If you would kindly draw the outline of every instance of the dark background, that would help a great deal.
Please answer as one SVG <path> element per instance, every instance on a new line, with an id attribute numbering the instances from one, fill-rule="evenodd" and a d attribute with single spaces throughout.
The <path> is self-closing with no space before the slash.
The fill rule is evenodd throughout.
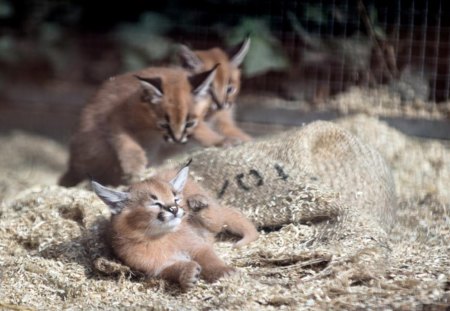
<path id="1" fill-rule="evenodd" d="M 353 86 L 372 87 L 398 80 L 404 68 L 412 68 L 428 87 L 423 99 L 433 102 L 446 102 L 450 95 L 450 33 L 449 28 L 450 14 L 445 1 L 264 1 L 257 0 L 147 1 L 130 1 L 20 0 L 0 0 L 0 130 L 17 128 L 59 136 L 65 141 L 74 127 L 79 110 L 100 83 L 111 75 L 152 65 L 165 65 L 177 62 L 176 52 L 179 42 L 200 49 L 216 46 L 229 47 L 239 42 L 249 33 L 252 38 L 252 48 L 243 66 L 244 76 L 243 93 L 273 96 L 294 102 L 303 101 L 311 104 L 312 110 L 317 101 L 321 102 Z M 386 42 L 395 49 L 396 59 L 401 66 L 398 76 L 393 77 L 380 68 L 383 58 L 376 58 L 374 48 Z M 364 22 L 365 17 L 371 21 L 372 33 Z M 362 15 L 360 8 L 362 2 L 367 16 Z"/>

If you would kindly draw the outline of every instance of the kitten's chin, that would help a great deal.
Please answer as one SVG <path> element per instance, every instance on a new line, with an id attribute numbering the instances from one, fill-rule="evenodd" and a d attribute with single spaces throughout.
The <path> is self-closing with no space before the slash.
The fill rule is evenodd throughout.
<path id="1" fill-rule="evenodd" d="M 177 231 L 180 227 L 182 220 L 181 218 L 174 218 L 170 220 L 165 222 L 158 222 L 158 224 L 151 224 L 152 230 L 146 232 L 146 235 L 150 237 L 157 237 L 173 232 Z"/>
<path id="2" fill-rule="evenodd" d="M 168 227 L 170 232 L 173 232 L 178 230 L 182 220 L 181 218 L 174 218 L 167 223 L 167 227 Z"/>
<path id="3" fill-rule="evenodd" d="M 164 223 L 161 227 L 161 233 L 167 233 L 174 232 L 178 230 L 183 219 L 176 217 Z"/>

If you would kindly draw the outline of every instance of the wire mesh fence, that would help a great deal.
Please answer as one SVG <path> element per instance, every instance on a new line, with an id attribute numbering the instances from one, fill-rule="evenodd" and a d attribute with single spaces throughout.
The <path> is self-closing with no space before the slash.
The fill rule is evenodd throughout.
<path id="1" fill-rule="evenodd" d="M 153 65 L 164 65 L 176 62 L 177 43 L 183 43 L 199 50 L 216 46 L 232 46 L 250 32 L 253 40 L 251 50 L 244 64 L 244 92 L 271 92 L 288 99 L 304 99 L 311 102 L 320 101 L 354 86 L 369 87 L 388 85 L 407 99 L 420 99 L 441 102 L 450 98 L 450 15 L 445 6 L 445 1 L 408 1 L 396 0 L 388 2 L 355 0 L 335 1 L 328 0 L 312 1 L 200 0 L 188 3 L 180 0 L 170 0 L 163 3 L 149 3 L 141 1 L 119 2 L 106 6 L 98 3 L 52 0 L 25 0 L 21 1 L 4 1 L 0 7 L 0 87 L 9 81 L 57 79 L 76 80 L 96 84 L 113 74 Z"/>

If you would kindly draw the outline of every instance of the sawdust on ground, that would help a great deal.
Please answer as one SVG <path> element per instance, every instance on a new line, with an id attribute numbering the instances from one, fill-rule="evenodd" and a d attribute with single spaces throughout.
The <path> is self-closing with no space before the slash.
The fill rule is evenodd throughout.
<path id="1" fill-rule="evenodd" d="M 201 282 L 189 293 L 181 293 L 177 287 L 160 280 L 148 279 L 122 265 L 114 259 L 99 234 L 108 216 L 108 210 L 91 192 L 81 188 L 65 189 L 52 185 L 63 170 L 65 154 L 62 148 L 43 138 L 17 133 L 0 139 L 8 142 L 9 148 L 1 150 L 2 166 L 1 194 L 4 199 L 0 209 L 0 308 L 15 310 L 40 309 L 116 309 L 120 308 L 184 310 L 201 309 L 254 310 L 297 309 L 396 309 L 403 310 L 444 309 L 450 305 L 450 150 L 437 141 L 419 141 L 405 136 L 376 119 L 364 116 L 341 119 L 338 123 L 377 149 L 391 167 L 397 190 L 397 219 L 389 236 L 388 261 L 379 269 L 366 269 L 363 258 L 376 256 L 367 248 L 348 256 L 339 256 L 339 248 L 330 249 L 328 244 L 311 246 L 310 239 L 315 235 L 314 227 L 307 223 L 288 224 L 263 231 L 259 240 L 240 250 L 232 249 L 229 241 L 223 237 L 216 245 L 217 252 L 225 261 L 239 268 L 240 273 L 212 284 Z"/>

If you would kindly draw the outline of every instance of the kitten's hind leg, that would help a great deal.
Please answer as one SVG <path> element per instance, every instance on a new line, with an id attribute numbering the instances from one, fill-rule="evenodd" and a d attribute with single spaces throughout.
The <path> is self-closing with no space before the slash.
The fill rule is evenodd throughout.
<path id="1" fill-rule="evenodd" d="M 242 237 L 233 247 L 241 247 L 257 239 L 259 235 L 254 225 L 239 211 L 232 208 L 221 206 L 213 200 L 201 195 L 194 195 L 187 199 L 188 206 L 193 213 L 194 219 L 199 222 L 210 231 L 216 234 L 224 230 L 226 230 Z"/>
<path id="2" fill-rule="evenodd" d="M 222 221 L 224 222 L 224 226 L 226 230 L 234 234 L 241 236 L 242 238 L 234 244 L 234 247 L 239 248 L 259 238 L 259 234 L 255 227 L 241 212 L 236 209 L 228 207 L 222 206 L 218 206 L 217 212 L 221 217 Z"/>
<path id="3" fill-rule="evenodd" d="M 202 268 L 197 262 L 193 261 L 179 261 L 165 268 L 159 275 L 162 278 L 171 282 L 178 283 L 183 291 L 187 290 L 195 285 L 199 279 Z"/>

